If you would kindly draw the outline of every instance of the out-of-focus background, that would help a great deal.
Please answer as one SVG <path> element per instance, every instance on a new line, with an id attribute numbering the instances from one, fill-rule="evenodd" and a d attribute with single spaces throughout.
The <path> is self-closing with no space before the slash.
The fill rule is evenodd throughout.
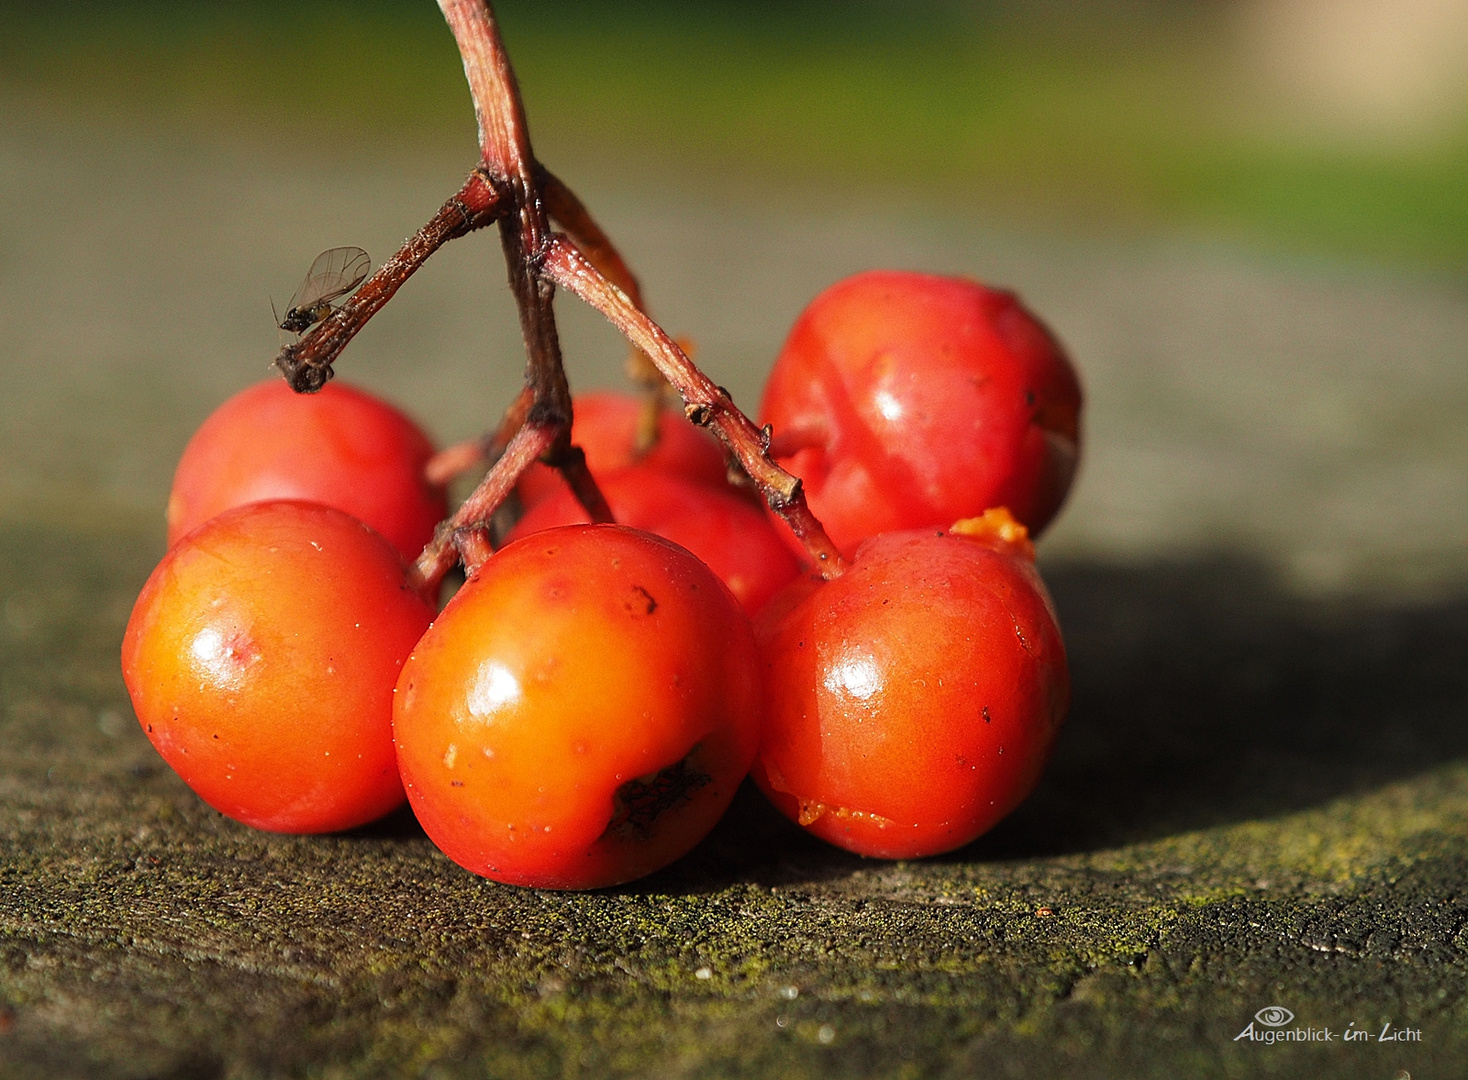
<path id="1" fill-rule="evenodd" d="M 580 192 L 641 274 L 653 312 L 749 410 L 793 317 L 824 286 L 871 266 L 965 274 L 1015 288 L 1071 348 L 1087 390 L 1084 463 L 1071 501 L 1039 549 L 1066 635 L 1075 696 L 1054 760 L 1030 801 L 969 849 L 917 864 L 862 861 L 803 837 L 746 786 L 713 836 L 669 871 L 615 891 L 556 895 L 496 886 L 447 863 L 406 814 L 344 837 L 274 837 L 219 818 L 162 766 L 131 714 L 116 651 L 137 590 L 163 550 L 163 507 L 174 464 L 192 430 L 230 393 L 265 377 L 281 339 L 273 316 L 323 248 L 360 244 L 380 262 L 439 206 L 477 159 L 471 111 L 453 44 L 431 0 L 0 0 L 0 1073 L 21 1079 L 162 1077 L 1053 1076 L 1451 1075 L 1468 1053 L 1468 726 L 1468 0 L 500 0 L 539 156 Z M 488 232 L 441 250 L 351 345 L 337 372 L 405 405 L 444 443 L 491 427 L 518 387 L 523 355 L 497 240 Z M 618 384 L 625 348 L 597 316 L 563 295 L 557 303 L 572 380 L 580 388 Z M 1312 1027 L 1416 1030 L 1422 1041 L 1259 1046 L 1234 1036 L 1272 1004 Z"/>
<path id="2" fill-rule="evenodd" d="M 752 411 L 763 375 L 799 307 L 840 275 L 876 265 L 961 273 L 1016 287 L 1072 348 L 1089 392 L 1089 451 L 1079 487 L 1048 548 L 1057 553 L 1127 555 L 1221 547 L 1265 554 L 1302 587 L 1328 590 L 1377 580 L 1429 586 L 1468 570 L 1468 208 L 1468 0 L 719 0 L 503 1 L 498 6 L 541 158 L 578 188 L 642 274 L 655 315 L 701 345 L 700 358 Z M 267 372 L 278 338 L 271 317 L 321 248 L 358 243 L 380 261 L 433 210 L 475 160 L 472 116 L 452 41 L 429 0 L 8 2 L 0 18 L 0 512 L 51 515 L 76 504 L 154 512 L 186 435 L 228 393 Z M 400 399 L 442 439 L 466 438 L 489 424 L 513 392 L 521 357 L 495 240 L 482 234 L 441 253 L 347 351 L 339 374 Z M 576 385 L 616 384 L 621 348 L 595 317 L 561 300 Z"/>

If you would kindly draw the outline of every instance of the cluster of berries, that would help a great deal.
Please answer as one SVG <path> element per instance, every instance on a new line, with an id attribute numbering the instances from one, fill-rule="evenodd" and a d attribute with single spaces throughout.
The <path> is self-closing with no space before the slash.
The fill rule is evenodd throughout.
<path id="1" fill-rule="evenodd" d="M 365 824 L 408 800 L 430 838 L 472 872 L 519 885 L 587 889 L 632 880 L 678 859 L 713 827 L 747 774 L 791 821 L 846 849 L 879 857 L 916 857 L 961 847 L 1010 812 L 1034 787 L 1068 705 L 1065 651 L 1029 542 L 1057 512 L 1076 470 L 1081 389 L 1056 340 L 1009 294 L 959 279 L 875 271 L 833 285 L 800 316 L 771 375 L 760 410 L 773 458 L 797 477 L 841 557 L 818 569 L 784 523 L 730 477 L 723 450 L 675 411 L 664 411 L 653 441 L 637 438 L 642 401 L 603 393 L 577 399 L 572 434 L 619 525 L 594 525 L 555 471 L 533 464 L 518 480 L 522 517 L 443 606 L 412 563 L 447 513 L 443 489 L 430 481 L 433 446 L 411 420 L 384 402 L 336 383 L 304 396 L 277 382 L 250 388 L 221 407 L 191 440 L 178 469 L 168 507 L 170 549 L 140 594 L 123 642 L 123 670 L 139 721 L 164 759 L 213 808 L 259 829 L 328 832 Z"/>

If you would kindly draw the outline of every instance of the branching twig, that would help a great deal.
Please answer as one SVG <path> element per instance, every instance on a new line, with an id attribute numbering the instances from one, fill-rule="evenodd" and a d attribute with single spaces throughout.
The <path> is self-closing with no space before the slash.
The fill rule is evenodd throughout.
<path id="1" fill-rule="evenodd" d="M 572 401 L 562 362 L 552 303 L 554 285 L 539 273 L 538 262 L 551 236 L 519 90 L 493 16 L 484 0 L 438 0 L 459 47 L 478 120 L 482 166 L 501 184 L 509 205 L 499 223 L 512 293 L 515 297 L 527 354 L 525 383 L 533 395 L 525 427 L 545 428 L 553 437 L 539 455 L 542 461 L 559 469 L 593 521 L 612 521 L 611 512 L 586 466 L 583 454 L 571 447 Z"/>
<path id="2" fill-rule="evenodd" d="M 443 244 L 495 221 L 505 204 L 486 171 L 480 169 L 472 173 L 457 193 L 446 201 L 432 219 L 405 242 L 398 252 L 366 280 L 348 300 L 301 339 L 283 348 L 274 363 L 297 392 L 315 393 L 333 376 L 332 364 L 351 339 L 415 271 Z"/>
<path id="3" fill-rule="evenodd" d="M 415 572 L 426 586 L 435 586 L 453 562 L 455 550 L 471 570 L 488 555 L 487 522 L 527 467 L 537 459 L 558 468 L 593 521 L 612 521 L 611 511 L 585 464 L 584 454 L 570 443 L 572 400 L 564 370 L 552 304 L 555 285 L 540 274 L 538 261 L 552 238 L 518 88 L 494 19 L 484 0 L 438 0 L 460 50 L 479 125 L 481 169 L 501 196 L 500 236 L 527 354 L 524 395 L 529 397 L 522 419 L 513 408 L 507 420 L 518 425 L 491 471 L 449 521 L 442 525 L 415 565 Z"/>
<path id="4" fill-rule="evenodd" d="M 538 161 L 535 166 L 535 176 L 548 216 L 563 227 L 572 240 L 599 271 L 626 294 L 638 308 L 644 308 L 639 282 L 616 247 L 575 193 Z M 496 461 L 528 414 L 532 396 L 528 386 L 517 398 L 496 432 L 457 444 L 436 454 L 424 472 L 430 484 L 442 485 L 484 461 Z M 644 387 L 649 400 L 638 425 L 637 438 L 639 449 L 646 450 L 656 443 L 661 409 L 668 385 L 648 358 L 634 347 L 629 362 L 629 374 Z"/>
<path id="5" fill-rule="evenodd" d="M 563 365 L 552 303 L 556 285 L 564 286 L 605 314 L 637 350 L 654 423 L 665 380 L 681 393 L 689 421 L 712 429 L 805 546 L 825 577 L 842 573 L 844 560 L 806 504 L 799 479 L 779 468 L 768 455 L 770 432 L 757 429 L 643 310 L 637 279 L 579 199 L 533 157 L 520 92 L 487 0 L 437 0 L 461 52 L 479 127 L 481 165 L 457 196 L 345 304 L 306 337 L 283 352 L 277 362 L 297 390 L 318 389 L 331 376 L 330 364 L 352 335 L 437 245 L 493 220 L 497 221 L 526 349 L 525 386 L 494 438 L 461 445 L 439 456 L 432 467 L 447 474 L 498 454 L 484 480 L 437 533 L 415 564 L 414 574 L 425 588 L 435 588 L 457 558 L 472 572 L 489 554 L 488 521 L 529 465 L 538 460 L 558 468 L 594 521 L 611 521 L 610 510 L 585 464 L 584 454 L 570 442 L 572 400 Z M 551 216 L 567 230 L 570 237 L 550 231 Z"/>
<path id="6" fill-rule="evenodd" d="M 537 175 L 546 207 L 551 217 L 561 226 L 590 262 L 609 280 L 624 292 L 636 307 L 645 310 L 639 282 L 611 241 L 576 194 L 545 167 L 537 163 Z"/>
<path id="7" fill-rule="evenodd" d="M 575 193 L 547 169 L 538 165 L 538 176 L 548 211 L 587 258 L 605 277 L 625 293 L 638 310 L 647 310 L 637 279 L 613 244 Z M 650 451 L 659 439 L 660 417 L 669 386 L 651 359 L 634 345 L 627 360 L 626 369 L 630 378 L 642 388 L 643 400 L 636 433 L 636 450 L 640 454 Z"/>
<path id="8" fill-rule="evenodd" d="M 462 558 L 467 570 L 471 571 L 488 556 L 487 528 L 490 517 L 508 495 L 525 469 L 543 455 L 554 439 L 554 432 L 545 426 L 526 424 L 518 430 L 493 468 L 481 483 L 450 519 L 439 526 L 433 539 L 416 561 L 413 571 L 420 584 L 428 591 L 434 590 L 457 559 Z"/>
<path id="9" fill-rule="evenodd" d="M 806 504 L 800 480 L 780 468 L 768 457 L 768 433 L 758 429 L 732 402 L 727 393 L 704 375 L 658 325 L 635 306 L 627 295 L 607 280 L 574 245 L 557 236 L 544 260 L 544 271 L 557 283 L 602 312 L 634 345 L 646 354 L 684 399 L 687 418 L 696 425 L 710 427 L 759 487 L 770 507 L 785 520 L 815 560 L 823 575 L 836 576 L 845 568 L 844 560 Z"/>

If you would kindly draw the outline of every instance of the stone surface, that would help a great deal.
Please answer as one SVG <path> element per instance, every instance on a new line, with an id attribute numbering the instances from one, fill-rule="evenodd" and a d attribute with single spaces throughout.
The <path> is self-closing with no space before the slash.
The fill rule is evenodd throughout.
<path id="1" fill-rule="evenodd" d="M 0 754 L 0 1075 L 21 1077 L 532 1076 L 1273 1075 L 1391 1076 L 1397 1068 L 1440 1070 L 1468 1053 L 1467 730 L 1468 600 L 1408 606 L 1291 598 L 1261 566 L 1233 559 L 1141 564 L 1068 562 L 1049 568 L 1073 653 L 1077 693 L 1070 729 L 1039 793 L 1009 821 L 967 850 L 922 863 L 865 862 L 810 841 L 746 791 L 713 836 L 679 865 L 631 887 L 581 895 L 519 890 L 472 878 L 437 853 L 408 815 L 338 838 L 280 837 L 252 831 L 210 812 L 155 758 L 130 715 L 114 658 L 131 597 L 157 551 L 152 529 L 9 525 L 0 531 L 0 696 L 6 723 Z M 1258 1010 L 1274 1004 L 1337 1036 L 1331 1043 L 1270 1045 L 1233 1041 Z M 1339 1042 L 1350 1027 L 1420 1031 L 1421 1043 Z"/>
<path id="2" fill-rule="evenodd" d="M 460 163 L 287 162 L 156 132 L 102 132 L 35 110 L 0 110 L 0 535 L 0 1077 L 367 1077 L 1340 1076 L 1446 1076 L 1468 1056 L 1468 665 L 1468 447 L 1460 417 L 1468 390 L 1468 299 L 1459 285 L 1338 267 L 1262 264 L 1223 249 L 1010 235 L 927 211 L 814 206 L 765 213 L 745 195 L 625 186 L 605 175 L 581 186 L 634 258 L 672 329 L 697 336 L 713 371 L 746 403 L 798 306 L 833 277 L 872 263 L 965 271 L 1016 283 L 1074 348 L 1090 389 L 1089 457 L 1076 498 L 1042 553 L 1072 654 L 1076 699 L 1056 760 L 1033 799 L 990 835 L 952 856 L 910 864 L 863 861 L 811 842 L 746 790 L 712 838 L 675 867 L 633 886 L 579 896 L 518 890 L 475 879 L 439 855 L 407 814 L 343 837 L 293 838 L 256 833 L 211 813 L 159 762 L 133 720 L 116 662 L 131 601 L 162 548 L 161 508 L 172 463 L 192 427 L 229 391 L 263 374 L 276 342 L 263 293 L 287 294 L 318 248 L 360 242 L 380 258 L 455 182 Z M 513 319 L 490 244 L 446 251 L 354 345 L 342 367 L 428 417 L 443 439 L 472 434 L 507 401 L 517 374 Z M 574 379 L 611 382 L 621 349 L 593 320 L 563 304 Z M 1330 1029 L 1328 1043 L 1236 1040 L 1271 1005 L 1295 1014 L 1281 1031 Z M 47 213 L 83 201 L 85 149 L 108 160 L 111 197 L 90 216 Z"/>

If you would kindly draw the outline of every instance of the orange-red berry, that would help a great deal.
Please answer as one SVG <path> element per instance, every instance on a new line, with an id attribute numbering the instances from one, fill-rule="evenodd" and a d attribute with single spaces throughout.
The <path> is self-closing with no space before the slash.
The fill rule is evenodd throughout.
<path id="1" fill-rule="evenodd" d="M 388 812 L 404 800 L 391 738 L 391 696 L 401 665 L 432 619 L 433 611 L 410 585 L 401 558 L 383 538 L 343 512 L 315 504 L 279 501 L 247 505 L 214 517 L 172 548 L 150 577 L 134 607 L 122 647 L 123 674 L 138 718 L 158 752 L 202 799 L 226 815 L 264 830 L 299 833 L 335 831 L 360 825 Z"/>
<path id="2" fill-rule="evenodd" d="M 394 718 L 401 770 L 412 807 L 429 836 L 451 858 L 471 871 L 503 882 L 546 888 L 595 888 L 638 878 L 682 856 L 713 827 L 745 775 L 757 747 L 763 705 L 754 640 L 747 619 L 729 591 L 698 558 L 658 537 L 618 525 L 574 525 L 535 533 L 505 547 L 474 571 L 414 650 L 399 679 Z"/>

